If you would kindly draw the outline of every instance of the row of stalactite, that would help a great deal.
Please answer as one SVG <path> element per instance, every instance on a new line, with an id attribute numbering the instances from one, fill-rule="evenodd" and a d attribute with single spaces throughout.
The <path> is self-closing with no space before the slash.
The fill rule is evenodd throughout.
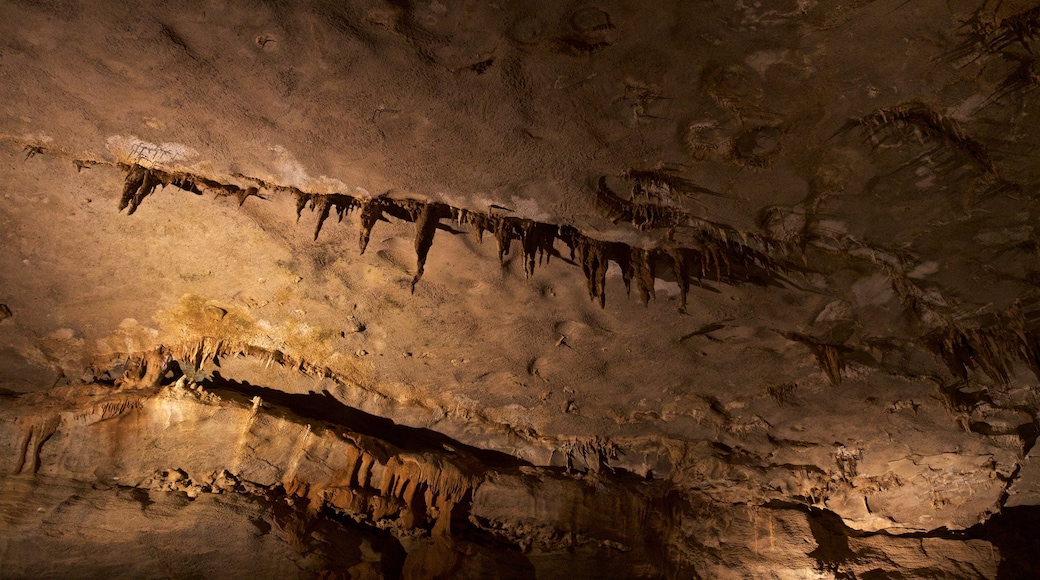
<path id="1" fill-rule="evenodd" d="M 362 198 L 344 194 L 317 194 L 284 187 L 269 187 L 294 194 L 298 220 L 307 206 L 318 215 L 313 237 L 317 239 L 327 219 L 335 212 L 339 221 L 353 212 L 359 212 L 359 251 L 364 254 L 376 223 L 393 218 L 415 224 L 416 271 L 412 281 L 412 291 L 421 279 L 434 236 L 445 220 L 469 227 L 476 240 L 482 241 L 486 233 L 494 236 L 501 262 L 507 258 L 515 241 L 520 246 L 525 274 L 533 276 L 536 266 L 562 256 L 555 246 L 558 240 L 569 249 L 570 261 L 581 266 L 591 298 L 606 306 L 606 277 L 611 261 L 619 267 L 627 291 L 632 292 L 633 281 L 644 304 L 655 297 L 656 280 L 667 271 L 680 289 L 680 310 L 685 311 L 690 285 L 702 285 L 705 279 L 726 284 L 749 283 L 780 286 L 781 274 L 786 273 L 788 248 L 765 236 L 749 234 L 699 219 L 675 207 L 636 200 L 638 193 L 654 187 L 678 189 L 689 185 L 671 183 L 677 178 L 660 172 L 629 172 L 622 176 L 636 181 L 630 200 L 622 200 L 600 178 L 595 198 L 612 222 L 628 222 L 641 229 L 682 226 L 696 233 L 697 244 L 684 246 L 666 243 L 649 249 L 590 237 L 572 226 L 553 224 L 495 213 L 474 211 L 416 199 Z M 923 344 L 945 362 L 955 377 L 966 379 L 968 370 L 980 369 L 996 383 L 1005 384 L 1010 380 L 1012 360 L 1026 361 L 1040 376 L 1040 354 L 1035 333 L 1013 318 L 1001 327 L 975 328 L 948 324 L 924 337 Z M 204 189 L 244 201 L 251 196 L 261 197 L 257 187 L 241 188 L 197 176 L 135 165 L 126 167 L 127 177 L 119 207 L 133 212 L 156 187 L 170 185 L 199 194 Z M 873 132 L 890 123 L 926 125 L 978 158 L 987 171 L 995 173 L 995 169 L 957 126 L 924 105 L 913 103 L 853 121 Z M 841 382 L 848 346 L 825 344 L 807 336 L 790 334 L 789 338 L 807 345 L 832 383 Z M 203 342 L 199 351 L 181 357 L 197 365 L 222 350 L 251 350 L 250 346 L 217 345 L 214 351 Z M 912 313 L 918 309 L 903 277 L 890 271 L 894 288 Z M 278 350 L 251 353 L 313 373 L 324 369 L 303 369 L 304 362 L 291 360 Z"/>
<path id="2" fill-rule="evenodd" d="M 724 235 L 712 235 L 702 230 L 698 247 L 664 246 L 647 249 L 623 243 L 599 240 L 586 235 L 573 226 L 551 224 L 523 218 L 466 210 L 439 203 L 383 198 L 361 199 L 341 194 L 309 194 L 297 191 L 297 215 L 308 206 L 319 214 L 314 236 L 319 236 L 323 224 L 334 210 L 340 220 L 353 211 L 360 211 L 359 250 L 364 253 L 376 222 L 390 217 L 414 223 L 417 266 L 411 288 L 421 279 L 434 235 L 443 220 L 470 227 L 476 240 L 482 241 L 486 233 L 494 236 L 500 260 L 505 260 L 515 241 L 519 244 L 525 272 L 530 277 L 538 265 L 560 255 L 554 244 L 559 241 L 569 248 L 570 260 L 582 266 L 590 297 L 604 306 L 606 299 L 606 275 L 609 263 L 614 262 L 621 270 L 626 289 L 630 291 L 633 279 L 645 304 L 655 295 L 654 287 L 660 266 L 668 266 L 680 289 L 680 307 L 685 310 L 692 281 L 707 279 L 730 284 L 745 282 L 760 284 L 778 283 L 777 274 L 785 268 L 763 250 L 755 248 L 749 241 L 729 238 Z"/>
<path id="3" fill-rule="evenodd" d="M 728 284 L 747 282 L 758 284 L 779 284 L 778 274 L 786 270 L 785 264 L 770 256 L 770 240 L 697 219 L 672 208 L 657 204 L 627 202 L 615 197 L 608 209 L 610 219 L 628 221 L 641 228 L 687 225 L 695 233 L 696 244 L 689 246 L 666 244 L 644 249 L 621 242 L 603 241 L 584 234 L 572 226 L 547 223 L 524 218 L 458 208 L 441 203 L 383 197 L 361 198 L 345 194 L 324 194 L 306 193 L 294 188 L 278 187 L 295 194 L 298 219 L 307 206 L 319 215 L 313 236 L 317 239 L 326 221 L 334 212 L 339 220 L 355 211 L 359 213 L 359 251 L 364 254 L 376 223 L 392 218 L 415 224 L 416 271 L 412 281 L 413 290 L 422 277 L 435 234 L 445 220 L 469 226 L 478 242 L 488 233 L 495 237 L 500 260 L 505 260 L 514 242 L 518 242 L 526 275 L 532 275 L 537 265 L 561 255 L 554 245 L 558 240 L 568 247 L 571 261 L 580 264 L 586 277 L 590 297 L 604 306 L 606 301 L 606 272 L 611 261 L 620 268 L 628 292 L 634 279 L 644 304 L 655 296 L 655 281 L 661 271 L 669 272 L 680 288 L 680 309 L 685 309 L 691 284 L 695 277 L 699 283 L 705 279 Z M 170 185 L 196 193 L 206 189 L 223 196 L 236 196 L 242 204 L 250 195 L 260 197 L 258 187 L 241 188 L 185 173 L 176 173 L 135 165 L 126 167 L 127 174 L 119 208 L 133 213 L 144 199 L 158 187 Z M 600 201 L 605 186 L 601 180 Z"/>

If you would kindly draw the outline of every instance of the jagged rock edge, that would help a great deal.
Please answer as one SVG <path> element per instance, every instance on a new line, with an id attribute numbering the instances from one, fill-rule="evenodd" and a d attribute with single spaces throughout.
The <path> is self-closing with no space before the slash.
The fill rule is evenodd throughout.
<path id="1" fill-rule="evenodd" d="M 569 225 L 545 223 L 529 219 L 478 211 L 410 198 L 363 198 L 341 193 L 308 193 L 294 187 L 274 186 L 258 181 L 262 187 L 295 195 L 298 220 L 307 206 L 318 215 L 313 238 L 318 239 L 324 224 L 334 210 L 339 220 L 355 211 L 360 212 L 359 250 L 363 255 L 376 222 L 389 217 L 416 224 L 415 244 L 417 263 L 412 290 L 422 277 L 427 254 L 433 243 L 434 234 L 441 220 L 450 219 L 459 225 L 470 225 L 478 242 L 486 231 L 495 235 L 500 260 L 504 260 L 514 241 L 519 242 L 526 276 L 532 275 L 537 265 L 562 255 L 555 248 L 555 241 L 562 241 L 570 250 L 570 259 L 580 263 L 587 280 L 590 297 L 605 307 L 606 297 L 605 279 L 609 261 L 621 267 L 626 284 L 636 278 L 644 303 L 653 297 L 658 262 L 671 261 L 674 274 L 688 277 L 677 281 L 681 292 L 681 309 L 685 309 L 691 274 L 725 284 L 751 283 L 761 285 L 780 285 L 780 274 L 788 272 L 788 264 L 769 254 L 774 248 L 765 237 L 741 232 L 703 220 L 696 220 L 696 236 L 700 247 L 687 247 L 667 243 L 648 248 L 594 238 Z M 170 185 L 199 194 L 201 187 L 222 196 L 235 195 L 243 203 L 249 196 L 259 196 L 258 189 L 224 184 L 188 172 L 169 172 L 161 169 L 120 163 L 118 167 L 127 172 L 119 209 L 129 208 L 130 215 L 156 187 Z M 695 221 L 687 216 L 686 223 Z"/>

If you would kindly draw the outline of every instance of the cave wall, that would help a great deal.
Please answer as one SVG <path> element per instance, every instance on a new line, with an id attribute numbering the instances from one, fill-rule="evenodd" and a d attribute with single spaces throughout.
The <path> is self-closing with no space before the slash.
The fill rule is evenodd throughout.
<path id="1" fill-rule="evenodd" d="M 219 549 L 226 553 L 268 553 L 271 575 L 335 572 L 362 577 L 560 576 L 675 577 L 1013 577 L 1029 569 L 1012 530 L 1030 530 L 1040 487 L 1036 451 L 1040 350 L 1037 299 L 1035 94 L 1040 11 L 1025 2 L 662 2 L 651 3 L 227 2 L 160 3 L 12 2 L 0 4 L 0 450 L 7 509 L 0 560 L 19 576 L 113 569 L 84 546 L 144 543 L 86 529 L 109 506 L 142 530 L 184 518 L 206 528 L 228 511 L 238 538 Z M 28 554 L 26 540 L 71 528 L 66 557 Z M 153 537 L 148 562 L 185 562 L 205 541 L 177 550 Z M 221 567 L 201 556 L 184 574 Z"/>

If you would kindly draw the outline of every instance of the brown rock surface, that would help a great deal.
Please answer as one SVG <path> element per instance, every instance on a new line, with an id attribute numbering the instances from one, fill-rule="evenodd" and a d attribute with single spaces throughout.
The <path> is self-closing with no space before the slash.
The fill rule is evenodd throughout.
<path id="1" fill-rule="evenodd" d="M 314 576 L 364 578 L 1030 577 L 1037 528 L 1040 343 L 1037 140 L 1040 10 L 1022 1 L 522 2 L 201 2 L 0 2 L 0 545 L 2 576 Z"/>

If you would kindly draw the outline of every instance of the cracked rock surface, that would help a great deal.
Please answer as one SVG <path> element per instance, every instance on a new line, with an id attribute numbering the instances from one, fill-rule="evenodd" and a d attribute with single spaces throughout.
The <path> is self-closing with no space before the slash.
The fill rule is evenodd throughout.
<path id="1" fill-rule="evenodd" d="M 1 2 L 0 11 L 0 567 L 5 577 L 128 576 L 416 578 L 981 578 L 1033 577 L 1040 501 L 1040 323 L 1037 143 L 1040 8 L 1010 0 L 687 2 L 200 2 L 192 3 Z"/>

